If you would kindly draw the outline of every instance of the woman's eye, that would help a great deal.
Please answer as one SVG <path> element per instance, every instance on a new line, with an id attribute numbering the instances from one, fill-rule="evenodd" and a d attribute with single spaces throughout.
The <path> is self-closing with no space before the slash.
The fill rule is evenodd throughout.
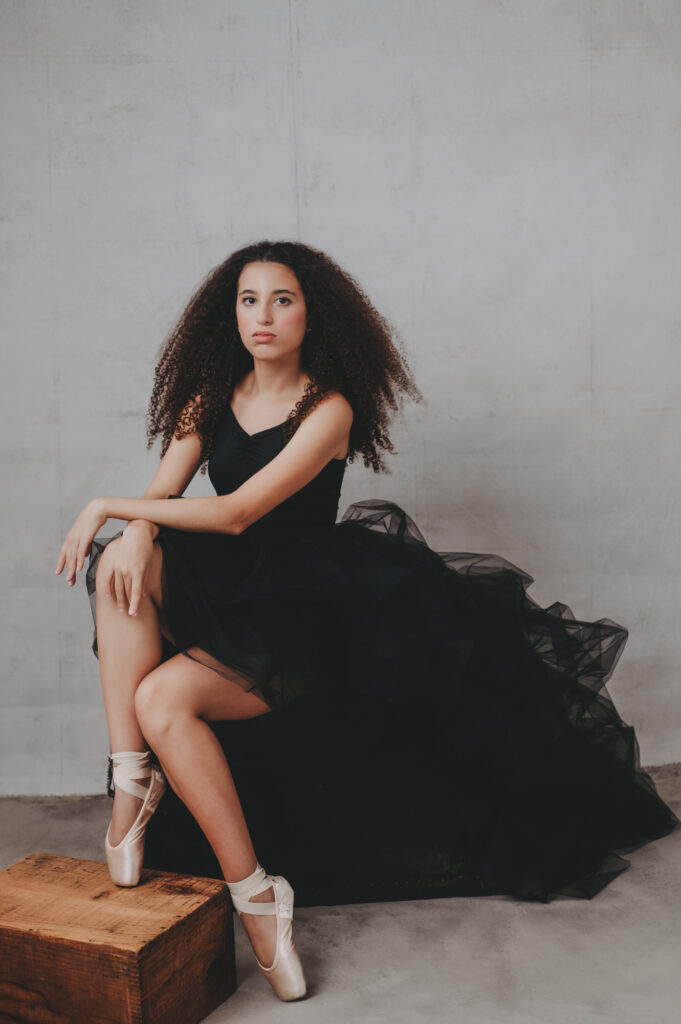
<path id="1" fill-rule="evenodd" d="M 282 301 L 288 304 L 292 301 L 288 297 L 284 296 L 281 296 L 279 297 L 278 297 L 277 301 Z"/>

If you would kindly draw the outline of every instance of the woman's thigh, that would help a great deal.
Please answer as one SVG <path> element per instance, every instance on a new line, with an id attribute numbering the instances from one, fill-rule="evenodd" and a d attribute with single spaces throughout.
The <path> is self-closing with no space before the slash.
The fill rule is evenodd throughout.
<path id="1" fill-rule="evenodd" d="M 263 714 L 271 710 L 268 704 L 254 693 L 248 691 L 246 682 L 234 672 L 234 678 L 230 679 L 188 656 L 179 653 L 160 664 L 142 680 L 138 695 L 140 703 L 154 704 L 158 710 L 159 705 L 166 707 L 175 706 L 207 721 L 214 721 L 249 718 Z M 147 590 L 157 610 L 161 632 L 173 644 L 173 638 L 164 616 L 162 594 L 162 576 L 163 554 L 161 546 L 155 541 L 147 582 Z"/>
<path id="2" fill-rule="evenodd" d="M 152 557 L 147 578 L 146 588 L 149 595 L 156 608 L 159 620 L 159 627 L 161 632 L 170 642 L 174 643 L 173 637 L 165 617 L 163 605 L 162 582 L 163 551 L 159 542 L 154 541 Z"/>

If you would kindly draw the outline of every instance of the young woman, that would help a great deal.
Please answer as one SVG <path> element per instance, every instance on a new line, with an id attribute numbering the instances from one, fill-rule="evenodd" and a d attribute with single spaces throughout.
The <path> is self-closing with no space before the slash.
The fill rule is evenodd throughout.
<path id="1" fill-rule="evenodd" d="M 292 939 L 293 890 L 285 877 L 268 875 L 258 862 L 227 761 L 208 722 L 259 716 L 325 687 L 389 701 L 409 720 L 422 752 L 452 791 L 453 806 L 470 850 L 492 888 L 544 902 L 557 891 L 590 896 L 618 872 L 601 870 L 607 855 L 663 835 L 680 823 L 640 766 L 634 732 L 620 718 L 604 685 L 622 650 L 628 631 L 608 619 L 578 622 L 563 603 L 542 609 L 525 593 L 533 578 L 498 555 L 434 552 L 404 510 L 394 502 L 372 498 L 352 505 L 336 520 L 345 465 L 358 455 L 377 472 L 385 468 L 380 451 L 394 451 L 388 435 L 389 418 L 402 394 L 423 399 L 387 325 L 354 279 L 322 252 L 299 243 L 266 241 L 240 249 L 214 270 L 194 295 L 160 354 L 149 411 L 148 446 L 162 434 L 161 464 L 143 499 L 98 497 L 85 507 L 66 536 L 56 567 L 72 587 L 89 554 L 88 582 L 96 608 L 96 643 L 109 733 L 115 797 L 104 849 L 114 883 L 135 886 L 140 879 L 146 825 L 168 783 L 186 804 L 214 850 L 261 969 L 281 999 L 299 999 L 306 991 L 303 969 Z M 207 467 L 217 495 L 179 499 L 198 469 Z M 93 538 L 109 518 L 129 521 L 124 530 L 104 543 Z M 162 662 L 162 635 L 179 653 Z"/>

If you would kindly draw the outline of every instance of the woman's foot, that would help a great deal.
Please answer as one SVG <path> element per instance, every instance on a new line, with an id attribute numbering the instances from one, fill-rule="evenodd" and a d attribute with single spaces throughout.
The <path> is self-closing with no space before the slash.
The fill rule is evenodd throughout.
<path id="1" fill-rule="evenodd" d="M 277 920 L 274 914 L 265 916 L 243 912 L 241 917 L 255 955 L 262 965 L 269 967 L 273 963 L 276 950 L 277 928 Z M 275 897 L 272 885 L 263 892 L 249 898 L 249 902 L 273 902 Z"/>
<path id="2" fill-rule="evenodd" d="M 141 876 L 144 853 L 146 825 L 157 807 L 166 788 L 166 783 L 163 773 L 151 765 L 151 752 L 127 751 L 112 753 L 114 793 L 122 796 L 126 794 L 137 801 L 138 806 L 132 822 L 128 822 L 135 807 L 119 799 L 118 811 L 114 828 L 114 818 L 110 824 L 105 839 L 105 851 L 111 879 L 117 886 L 132 887 L 138 884 Z M 146 785 L 139 784 L 146 781 Z"/>
<path id="3" fill-rule="evenodd" d="M 292 1001 L 306 996 L 306 985 L 302 964 L 292 939 L 292 925 L 294 892 L 288 881 L 283 876 L 268 876 L 258 863 L 253 872 L 241 881 L 228 883 L 233 905 L 238 914 L 242 917 L 260 968 L 279 998 L 285 1001 Z"/>

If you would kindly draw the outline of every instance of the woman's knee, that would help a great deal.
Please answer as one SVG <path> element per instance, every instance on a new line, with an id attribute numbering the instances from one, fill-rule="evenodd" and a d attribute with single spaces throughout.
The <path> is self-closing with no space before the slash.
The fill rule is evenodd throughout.
<path id="1" fill-rule="evenodd" d="M 96 589 L 99 592 L 105 589 L 108 594 L 108 586 L 114 566 L 117 549 L 120 543 L 121 537 L 112 540 L 107 543 L 100 555 L 95 574 Z"/>
<path id="2" fill-rule="evenodd" d="M 141 681 L 135 693 L 135 708 L 137 719 L 146 738 L 153 747 L 155 741 L 162 740 L 174 724 L 178 723 L 185 715 L 193 713 L 188 700 L 183 699 L 181 690 L 173 684 L 172 680 L 164 677 L 164 673 L 155 669 Z"/>
<path id="3" fill-rule="evenodd" d="M 136 690 L 134 700 L 136 716 L 147 739 L 150 743 L 153 737 L 167 728 L 167 705 L 163 698 L 163 688 L 153 672 L 142 679 Z"/>
<path id="4" fill-rule="evenodd" d="M 117 564 L 118 550 L 123 537 L 116 537 L 107 543 L 100 555 L 95 574 L 96 591 L 109 593 L 110 582 Z M 155 539 L 146 584 L 146 590 L 159 611 L 162 611 L 162 577 L 163 551 L 159 542 Z"/>

